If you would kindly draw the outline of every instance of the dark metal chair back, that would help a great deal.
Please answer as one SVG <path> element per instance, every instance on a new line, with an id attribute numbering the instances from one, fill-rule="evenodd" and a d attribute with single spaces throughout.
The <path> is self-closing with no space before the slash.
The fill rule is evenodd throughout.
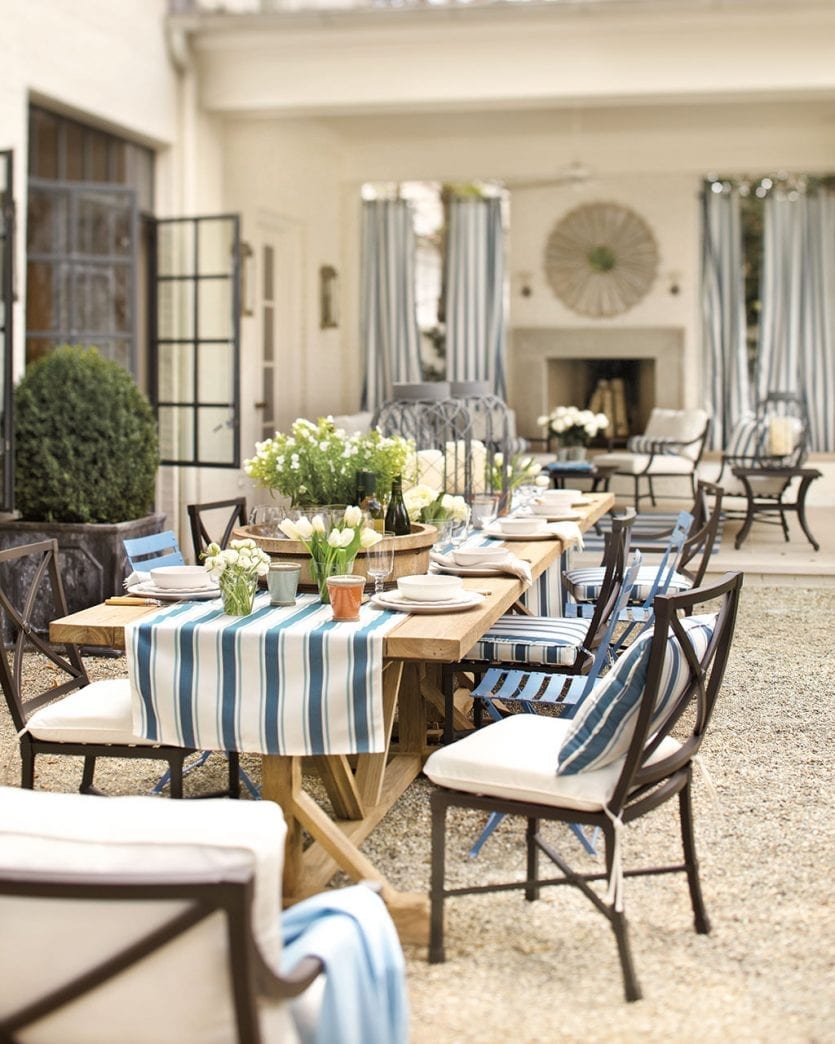
<path id="1" fill-rule="evenodd" d="M 226 500 L 187 505 L 195 558 L 195 562 L 199 564 L 201 556 L 210 542 L 216 542 L 222 549 L 226 547 L 236 526 L 246 525 L 247 521 L 246 498 L 240 497 Z M 211 537 L 204 515 L 213 514 L 212 521 L 218 523 L 215 532 L 221 532 L 219 537 Z"/>

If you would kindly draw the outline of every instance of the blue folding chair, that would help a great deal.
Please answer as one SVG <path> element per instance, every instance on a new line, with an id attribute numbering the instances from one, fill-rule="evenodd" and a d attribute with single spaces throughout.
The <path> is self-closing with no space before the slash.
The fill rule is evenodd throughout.
<path id="1" fill-rule="evenodd" d="M 129 561 L 130 566 L 133 571 L 144 571 L 161 566 L 174 566 L 185 565 L 185 560 L 179 548 L 176 534 L 171 530 L 142 537 L 123 539 L 123 545 Z"/>

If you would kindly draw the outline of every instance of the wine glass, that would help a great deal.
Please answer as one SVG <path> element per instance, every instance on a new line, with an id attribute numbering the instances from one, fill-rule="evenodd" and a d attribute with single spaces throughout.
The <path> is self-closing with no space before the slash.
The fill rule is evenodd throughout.
<path id="1" fill-rule="evenodd" d="M 382 593 L 384 589 L 384 580 L 392 573 L 394 564 L 394 533 L 386 532 L 383 539 L 366 549 L 366 557 L 367 575 L 374 580 L 374 595 Z"/>
<path id="2" fill-rule="evenodd" d="M 474 525 L 477 528 L 485 529 L 494 521 L 497 516 L 498 510 L 498 497 L 494 494 L 478 494 L 473 497 L 471 512 Z"/>
<path id="3" fill-rule="evenodd" d="M 454 549 L 459 548 L 466 540 L 469 534 L 469 513 L 465 519 L 455 519 L 451 521 L 449 535 L 449 539 Z"/>

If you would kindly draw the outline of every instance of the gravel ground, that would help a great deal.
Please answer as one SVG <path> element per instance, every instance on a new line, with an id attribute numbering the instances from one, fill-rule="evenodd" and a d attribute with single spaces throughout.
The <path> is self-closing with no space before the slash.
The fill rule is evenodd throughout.
<path id="1" fill-rule="evenodd" d="M 539 902 L 526 904 L 519 893 L 461 898 L 447 902 L 447 962 L 430 967 L 421 948 L 406 947 L 414 1044 L 580 1041 L 835 1041 L 835 920 L 832 909 L 833 833 L 833 693 L 835 689 L 835 589 L 749 587 L 744 592 L 732 657 L 703 757 L 719 796 L 715 805 L 702 778 L 696 781 L 696 828 L 704 894 L 713 929 L 709 936 L 695 935 L 684 876 L 627 880 L 626 899 L 634 956 L 645 999 L 626 1005 L 614 939 L 605 921 L 573 889 L 547 889 Z M 363 847 L 396 886 L 411 891 L 427 890 L 429 873 L 429 782 L 417 780 Z M 465 853 L 483 824 L 479 816 L 459 813 L 451 818 L 454 836 L 448 856 L 449 873 L 461 882 L 500 878 L 522 865 L 522 825 L 505 820 L 474 861 Z M 632 866 L 679 858 L 675 802 L 628 828 L 624 857 Z M 152 784 L 156 773 L 139 762 L 101 762 L 96 782 L 110 793 L 134 793 Z M 37 786 L 42 789 L 75 789 L 81 777 L 80 760 L 64 758 L 39 758 Z M 0 718 L 0 783 L 19 783 L 19 756 L 10 720 Z M 223 762 L 217 756 L 185 784 L 193 792 L 222 785 Z M 553 825 L 552 835 L 579 866 L 595 866 L 566 832 Z M 121 659 L 88 659 L 94 677 L 123 673 Z M 258 758 L 244 757 L 245 768 L 258 780 Z"/>

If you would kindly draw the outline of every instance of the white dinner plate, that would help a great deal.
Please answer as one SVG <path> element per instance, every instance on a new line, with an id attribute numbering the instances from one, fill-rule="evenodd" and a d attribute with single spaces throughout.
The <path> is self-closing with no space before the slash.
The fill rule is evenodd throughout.
<path id="1" fill-rule="evenodd" d="M 448 566 L 435 562 L 430 564 L 430 569 L 434 572 L 465 577 L 484 577 L 501 575 L 505 572 L 506 562 L 504 566 L 496 565 L 492 566 L 485 563 L 471 566 L 450 565 Z"/>
<path id="2" fill-rule="evenodd" d="M 497 526 L 491 525 L 482 530 L 487 536 L 505 541 L 520 541 L 525 542 L 541 540 L 553 540 L 556 536 L 552 531 L 548 530 L 534 534 L 511 534 L 505 533 Z M 542 521 L 548 522 L 543 516 Z"/>
<path id="3" fill-rule="evenodd" d="M 393 592 L 384 592 L 372 596 L 370 600 L 372 605 L 384 609 L 418 614 L 451 612 L 463 610 L 477 606 L 483 602 L 484 596 L 475 592 L 465 592 L 457 598 L 431 602 L 424 602 L 403 598 Z"/>
<path id="4" fill-rule="evenodd" d="M 198 589 L 181 589 L 177 590 L 160 588 L 149 582 L 131 585 L 127 590 L 128 594 L 170 601 L 189 600 L 207 600 L 220 597 L 220 590 L 218 586 L 202 587 Z"/>

